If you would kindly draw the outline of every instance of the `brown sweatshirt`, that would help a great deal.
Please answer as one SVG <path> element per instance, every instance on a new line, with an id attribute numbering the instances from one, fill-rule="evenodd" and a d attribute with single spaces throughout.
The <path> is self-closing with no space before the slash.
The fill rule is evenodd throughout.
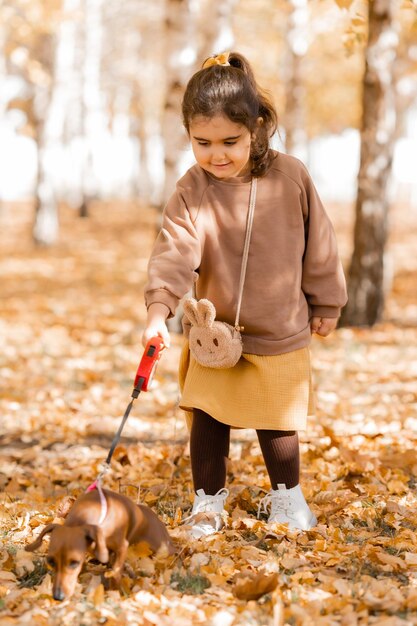
<path id="1" fill-rule="evenodd" d="M 258 180 L 257 196 L 240 319 L 244 352 L 261 355 L 275 355 L 305 347 L 311 340 L 309 320 L 312 316 L 337 318 L 347 300 L 344 275 L 338 255 L 334 231 L 306 168 L 298 159 L 277 152 L 272 166 L 266 175 Z M 217 312 L 216 319 L 234 324 L 250 190 L 250 177 L 233 178 L 223 181 L 210 175 L 198 165 L 193 165 L 178 182 L 176 190 L 164 210 L 162 228 L 153 248 L 148 269 L 149 280 L 145 288 L 145 299 L 147 307 L 156 302 L 165 304 L 173 315 L 181 298 L 195 285 L 197 299 L 207 298 L 213 302 Z"/>

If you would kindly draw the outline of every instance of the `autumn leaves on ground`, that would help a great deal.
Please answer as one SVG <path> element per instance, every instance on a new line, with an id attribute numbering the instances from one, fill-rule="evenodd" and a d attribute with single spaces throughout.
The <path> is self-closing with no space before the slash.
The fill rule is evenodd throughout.
<path id="1" fill-rule="evenodd" d="M 326 340 L 315 339 L 312 346 L 317 394 L 317 417 L 302 436 L 302 477 L 305 493 L 318 519 L 318 527 L 299 535 L 277 525 L 272 535 L 266 534 L 265 515 L 256 520 L 258 504 L 269 487 L 258 444 L 250 431 L 234 431 L 228 479 L 230 502 L 228 529 L 205 541 L 189 541 L 180 524 L 190 510 L 191 481 L 186 430 L 177 403 L 176 369 L 181 343 L 178 336 L 159 364 L 154 391 L 141 395 L 135 403 L 105 485 L 148 504 L 163 518 L 180 550 L 176 557 L 150 556 L 143 546 L 130 549 L 120 592 L 106 590 L 103 585 L 105 567 L 94 561 L 87 564 L 72 600 L 59 603 L 51 599 L 51 579 L 44 562 L 45 546 L 34 555 L 23 550 L 45 524 L 62 517 L 70 502 L 94 480 L 129 400 L 136 368 L 142 353 L 140 339 L 144 316 L 142 295 L 147 257 L 154 234 L 154 214 L 134 205 L 95 204 L 88 219 L 82 219 L 69 209 L 62 209 L 60 244 L 50 250 L 33 248 L 30 238 L 31 208 L 25 205 L 4 205 L 0 211 L 1 275 L 0 360 L 1 460 L 0 469 L 0 626 L 47 624 L 211 625 L 378 625 L 417 624 L 417 427 L 416 340 L 417 304 L 411 297 L 417 269 L 413 262 L 413 243 L 405 225 L 406 209 L 394 209 L 390 248 L 394 280 L 384 323 L 371 330 L 341 329 Z M 349 207 L 330 207 L 345 260 L 349 254 L 351 223 Z"/>

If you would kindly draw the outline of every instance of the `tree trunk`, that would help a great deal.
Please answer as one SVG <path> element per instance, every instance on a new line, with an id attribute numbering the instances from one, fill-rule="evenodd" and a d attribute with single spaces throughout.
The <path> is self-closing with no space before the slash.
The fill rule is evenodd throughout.
<path id="1" fill-rule="evenodd" d="M 308 145 L 306 129 L 306 121 L 305 108 L 306 92 L 304 78 L 304 59 L 309 46 L 308 35 L 309 7 L 306 0 L 289 0 L 290 9 L 285 36 L 287 45 L 286 64 L 284 71 L 286 87 L 285 128 L 285 145 L 287 153 L 296 156 L 306 162 L 308 158 Z"/>
<path id="2" fill-rule="evenodd" d="M 181 158 L 188 144 L 186 134 L 181 121 L 181 103 L 186 84 L 191 75 L 196 59 L 196 39 L 194 10 L 191 0 L 167 0 L 166 32 L 168 72 L 167 91 L 163 115 L 162 132 L 164 142 L 165 158 L 165 179 L 162 203 L 163 205 L 175 189 L 175 185 L 182 172 Z"/>
<path id="3" fill-rule="evenodd" d="M 7 39 L 4 25 L 0 23 L 0 84 L 6 85 L 5 81 L 7 74 L 7 66 L 5 52 L 5 48 Z M 6 109 L 7 111 L 8 98 L 5 93 L 1 92 L 0 95 L 0 118 L 5 117 Z M 0 214 L 3 209 L 3 205 L 2 190 L 0 186 Z"/>
<path id="4" fill-rule="evenodd" d="M 387 214 L 388 210 L 387 185 L 391 172 L 395 133 L 395 95 L 393 85 L 393 70 L 398 42 L 398 38 L 393 19 L 394 0 L 369 0 L 368 7 L 369 33 L 366 51 L 363 91 L 363 118 L 361 134 L 361 154 L 356 207 L 356 219 L 354 233 L 354 249 L 348 274 L 348 291 L 349 301 L 342 314 L 341 325 L 371 326 L 382 318 L 384 303 L 384 252 L 387 235 Z"/>
<path id="5" fill-rule="evenodd" d="M 50 178 L 50 173 L 47 168 L 46 152 L 47 148 L 44 144 L 44 139 L 40 138 L 38 145 L 38 166 L 37 185 L 35 207 L 35 218 L 33 228 L 33 239 L 36 244 L 40 246 L 49 246 L 56 243 L 59 235 L 59 225 L 58 208 L 54 190 Z"/>
<path id="6" fill-rule="evenodd" d="M 38 165 L 34 223 L 32 234 L 34 242 L 38 245 L 49 246 L 57 242 L 59 231 L 58 207 L 54 188 L 51 179 L 51 168 L 48 164 L 48 154 L 49 138 L 54 119 L 49 117 L 51 109 L 52 95 L 55 83 L 57 55 L 57 38 L 43 33 L 39 38 L 34 56 L 48 72 L 51 77 L 51 85 L 33 85 L 35 95 L 33 106 L 33 112 L 35 139 L 37 147 Z"/>
<path id="7" fill-rule="evenodd" d="M 151 163 L 148 147 L 148 134 L 146 124 L 147 121 L 144 115 L 142 114 L 141 118 L 136 121 L 138 127 L 136 133 L 140 148 L 139 178 L 140 182 L 137 196 L 146 204 L 151 204 L 152 200 L 151 177 L 151 173 L 150 169 Z M 140 99 L 139 93 L 136 97 Z"/>
<path id="8" fill-rule="evenodd" d="M 82 202 L 78 209 L 80 217 L 87 217 L 89 213 L 89 204 L 93 197 L 97 194 L 99 185 L 94 169 L 94 144 L 97 137 L 105 130 L 105 117 L 103 109 L 100 80 L 103 31 L 102 16 L 102 6 L 103 0 L 83 0 L 85 19 L 84 27 L 85 47 L 85 55 L 83 69 L 82 103 L 84 134 L 84 157 L 82 173 Z"/>

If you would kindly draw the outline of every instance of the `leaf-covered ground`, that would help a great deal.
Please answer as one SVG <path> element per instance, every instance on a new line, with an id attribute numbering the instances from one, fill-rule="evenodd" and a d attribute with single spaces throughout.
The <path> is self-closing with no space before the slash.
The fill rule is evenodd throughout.
<path id="1" fill-rule="evenodd" d="M 72 600 L 59 603 L 51 599 L 51 578 L 44 565 L 45 547 L 35 554 L 23 551 L 43 525 L 60 517 L 72 498 L 84 491 L 97 475 L 130 397 L 133 379 L 142 351 L 140 340 L 144 317 L 142 294 L 147 256 L 155 233 L 153 211 L 126 204 L 96 204 L 89 219 L 79 219 L 70 209 L 62 209 L 60 244 L 50 250 L 34 249 L 30 240 L 30 206 L 5 204 L 0 213 L 0 273 L 1 277 L 0 364 L 1 457 L 0 462 L 0 625 L 173 625 L 206 624 L 210 626 L 289 625 L 368 625 L 395 626 L 417 624 L 417 353 L 416 263 L 405 208 L 394 210 L 390 243 L 393 288 L 387 307 L 387 321 L 371 330 L 341 329 L 326 340 L 315 339 L 312 346 L 318 406 L 317 417 L 302 436 L 302 481 L 306 495 L 319 521 L 317 528 L 305 533 L 291 533 L 277 525 L 268 537 L 264 518 L 256 520 L 257 505 L 269 487 L 259 448 L 251 431 L 234 431 L 228 480 L 231 496 L 227 529 L 208 540 L 190 541 L 180 523 L 190 510 L 191 478 L 185 424 L 177 405 L 176 369 L 181 343 L 180 337 L 173 337 L 173 346 L 160 362 L 155 389 L 136 401 L 105 485 L 147 503 L 163 518 L 180 550 L 175 557 L 151 556 L 142 548 L 130 550 L 121 592 L 103 590 L 101 566 L 88 563 Z M 351 208 L 331 207 L 344 259 L 350 254 Z M 249 599 L 266 591 L 258 600 Z"/>

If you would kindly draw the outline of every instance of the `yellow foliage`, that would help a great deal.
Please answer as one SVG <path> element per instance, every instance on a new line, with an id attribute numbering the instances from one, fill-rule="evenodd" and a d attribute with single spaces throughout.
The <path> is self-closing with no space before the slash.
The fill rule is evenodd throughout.
<path id="1" fill-rule="evenodd" d="M 339 7 L 340 8 L 345 9 L 349 9 L 351 6 L 353 2 L 353 0 L 334 0 Z"/>
<path id="2" fill-rule="evenodd" d="M 249 572 L 237 576 L 232 589 L 234 595 L 241 600 L 257 600 L 264 594 L 272 592 L 276 587 L 278 583 L 278 576 L 275 572 L 270 574 L 265 574 L 264 572 L 254 573 Z"/>
<path id="3" fill-rule="evenodd" d="M 120 592 L 110 591 L 112 568 L 88 560 L 71 603 L 58 603 L 51 598 L 51 575 L 44 568 L 45 546 L 34 554 L 22 551 L 44 525 L 53 520 L 62 522 L 72 503 L 96 477 L 128 400 L 141 349 L 140 336 L 146 311 L 138 306 L 138 288 L 133 289 L 129 273 L 137 270 L 137 283 L 143 285 L 145 261 L 155 234 L 148 214 L 124 204 L 95 204 L 87 221 L 80 221 L 69 209 L 61 208 L 62 244 L 49 251 L 35 250 L 28 244 L 32 208 L 5 204 L 0 214 L 0 267 L 3 298 L 0 303 L 0 409 L 2 417 L 0 480 L 1 488 L 0 597 L 3 614 L 0 625 L 41 622 L 94 625 L 101 622 L 114 625 L 215 623 L 242 626 L 253 623 L 310 625 L 380 623 L 398 616 L 411 622 L 417 609 L 417 592 L 413 583 L 417 565 L 416 431 L 415 424 L 415 347 L 417 339 L 414 292 L 403 287 L 416 269 L 408 206 L 393 208 L 391 246 L 398 274 L 387 306 L 391 320 L 401 319 L 401 327 L 387 321 L 374 329 L 341 329 L 325 342 L 313 341 L 312 348 L 318 410 L 306 433 L 300 433 L 302 481 L 305 494 L 318 518 L 318 526 L 307 532 L 290 532 L 284 525 L 268 529 L 265 518 L 256 519 L 257 507 L 268 479 L 253 432 L 232 432 L 227 528 L 206 540 L 190 540 L 181 521 L 190 514 L 192 486 L 186 427 L 177 408 L 176 368 L 182 340 L 176 336 L 157 369 L 158 401 L 152 392 L 139 395 L 104 485 L 151 506 L 166 523 L 179 551 L 174 555 L 152 554 L 146 543 L 130 547 Z M 330 206 L 343 249 L 350 235 L 346 223 L 350 207 Z M 175 588 L 174 580 L 182 580 L 183 590 Z"/>

